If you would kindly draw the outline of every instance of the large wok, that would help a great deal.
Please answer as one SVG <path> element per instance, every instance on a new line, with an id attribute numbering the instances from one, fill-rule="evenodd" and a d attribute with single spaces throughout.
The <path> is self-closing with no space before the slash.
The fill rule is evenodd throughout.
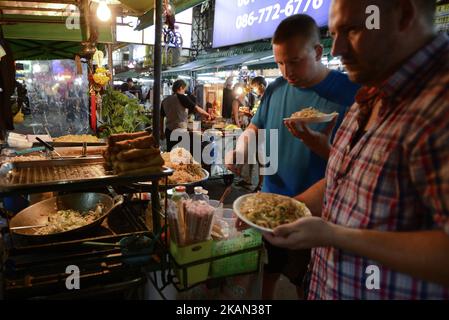
<path id="1" fill-rule="evenodd" d="M 45 239 L 51 237 L 56 237 L 77 234 L 91 229 L 100 225 L 111 211 L 123 203 L 123 196 L 118 196 L 113 199 L 109 195 L 98 193 L 77 193 L 67 195 L 54 197 L 40 202 L 29 207 L 23 210 L 11 219 L 10 224 L 10 228 L 48 224 L 48 215 L 57 211 L 70 209 L 82 212 L 86 212 L 95 208 L 98 203 L 102 203 L 104 206 L 102 216 L 88 224 L 78 228 L 62 232 L 45 235 L 35 234 L 38 228 L 12 230 L 15 234 L 34 239 Z"/>

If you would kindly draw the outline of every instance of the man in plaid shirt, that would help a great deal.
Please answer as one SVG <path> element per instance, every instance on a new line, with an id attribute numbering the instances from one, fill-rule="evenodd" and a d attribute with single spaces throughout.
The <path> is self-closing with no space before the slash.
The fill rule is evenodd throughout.
<path id="1" fill-rule="evenodd" d="M 330 31 L 334 39 L 333 56 L 341 56 L 351 80 L 364 85 L 338 131 L 331 152 L 325 179 L 296 198 L 308 205 L 315 217 L 300 219 L 294 223 L 276 228 L 273 234 L 265 234 L 266 239 L 275 245 L 294 249 L 313 248 L 309 299 L 449 299 L 449 236 L 446 231 L 449 211 L 449 38 L 445 35 L 434 35 L 433 20 L 436 2 L 428 0 L 333 0 L 330 15 Z M 380 29 L 369 29 L 366 24 L 370 4 L 380 8 Z"/>

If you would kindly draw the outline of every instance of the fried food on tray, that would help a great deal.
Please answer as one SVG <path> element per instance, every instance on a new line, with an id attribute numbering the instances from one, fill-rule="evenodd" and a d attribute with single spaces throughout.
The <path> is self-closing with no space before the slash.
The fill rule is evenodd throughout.
<path id="1" fill-rule="evenodd" d="M 108 139 L 108 147 L 104 154 L 104 156 L 106 163 L 106 170 L 113 170 L 114 174 L 147 174 L 159 172 L 164 164 L 164 161 L 161 156 L 160 149 L 155 146 L 155 141 L 152 135 L 145 131 L 141 132 L 111 135 Z"/>
<path id="2" fill-rule="evenodd" d="M 159 148 L 151 147 L 147 149 L 133 149 L 120 151 L 116 156 L 119 161 L 123 161 L 135 159 L 141 159 L 152 156 L 161 154 Z"/>
<path id="3" fill-rule="evenodd" d="M 174 170 L 173 175 L 168 178 L 170 184 L 180 184 L 191 183 L 199 181 L 204 178 L 204 174 L 200 164 L 195 161 L 190 153 L 186 150 L 182 148 L 175 148 L 169 153 L 164 153 L 162 156 L 165 162 L 166 166 Z"/>
<path id="4" fill-rule="evenodd" d="M 63 136 L 56 138 L 53 139 L 54 142 L 69 142 L 84 143 L 82 142 L 91 143 L 96 143 L 100 141 L 96 136 L 90 135 L 66 135 L 64 136 Z"/>
<path id="5" fill-rule="evenodd" d="M 141 131 L 139 132 L 131 133 L 115 134 L 108 137 L 108 143 L 111 147 L 112 146 L 117 142 L 127 140 L 132 140 L 140 137 L 149 136 L 149 133 L 146 131 Z"/>
<path id="6" fill-rule="evenodd" d="M 291 223 L 300 218 L 308 215 L 308 210 L 305 205 L 288 197 L 274 194 L 264 193 L 257 193 L 246 198 L 240 206 L 240 213 L 246 217 L 250 221 L 259 226 L 266 228 L 273 229 L 281 225 Z"/>
<path id="7" fill-rule="evenodd" d="M 154 147 L 155 143 L 153 136 L 147 135 L 149 136 L 144 136 L 133 139 L 128 139 L 121 141 L 115 143 L 113 147 L 112 147 L 114 151 L 118 152 L 123 150 L 140 149 L 145 149 Z"/>

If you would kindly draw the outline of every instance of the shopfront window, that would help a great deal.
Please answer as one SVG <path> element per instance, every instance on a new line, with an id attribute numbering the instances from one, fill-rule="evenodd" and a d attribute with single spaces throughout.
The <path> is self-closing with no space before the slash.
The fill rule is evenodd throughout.
<path id="1" fill-rule="evenodd" d="M 17 61 L 17 91 L 13 97 L 14 103 L 13 108 L 14 114 L 20 111 L 24 115 L 23 120 L 15 121 L 15 132 L 26 134 L 49 134 L 54 137 L 70 134 L 85 134 L 90 133 L 89 122 L 89 113 L 87 67 L 82 65 L 82 73 L 78 74 L 74 60 L 49 60 L 47 61 Z"/>

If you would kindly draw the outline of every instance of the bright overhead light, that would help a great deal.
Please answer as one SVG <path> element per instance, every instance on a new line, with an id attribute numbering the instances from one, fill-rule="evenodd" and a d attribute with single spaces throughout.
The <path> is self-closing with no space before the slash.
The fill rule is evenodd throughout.
<path id="1" fill-rule="evenodd" d="M 237 87 L 235 91 L 238 96 L 242 95 L 244 92 L 244 91 L 242 87 Z"/>
<path id="2" fill-rule="evenodd" d="M 97 15 L 100 20 L 104 22 L 110 20 L 111 16 L 111 11 L 107 5 L 106 1 L 101 1 L 97 9 Z"/>
<path id="3" fill-rule="evenodd" d="M 41 71 L 41 66 L 38 64 L 34 64 L 33 67 L 33 73 L 40 73 Z"/>

